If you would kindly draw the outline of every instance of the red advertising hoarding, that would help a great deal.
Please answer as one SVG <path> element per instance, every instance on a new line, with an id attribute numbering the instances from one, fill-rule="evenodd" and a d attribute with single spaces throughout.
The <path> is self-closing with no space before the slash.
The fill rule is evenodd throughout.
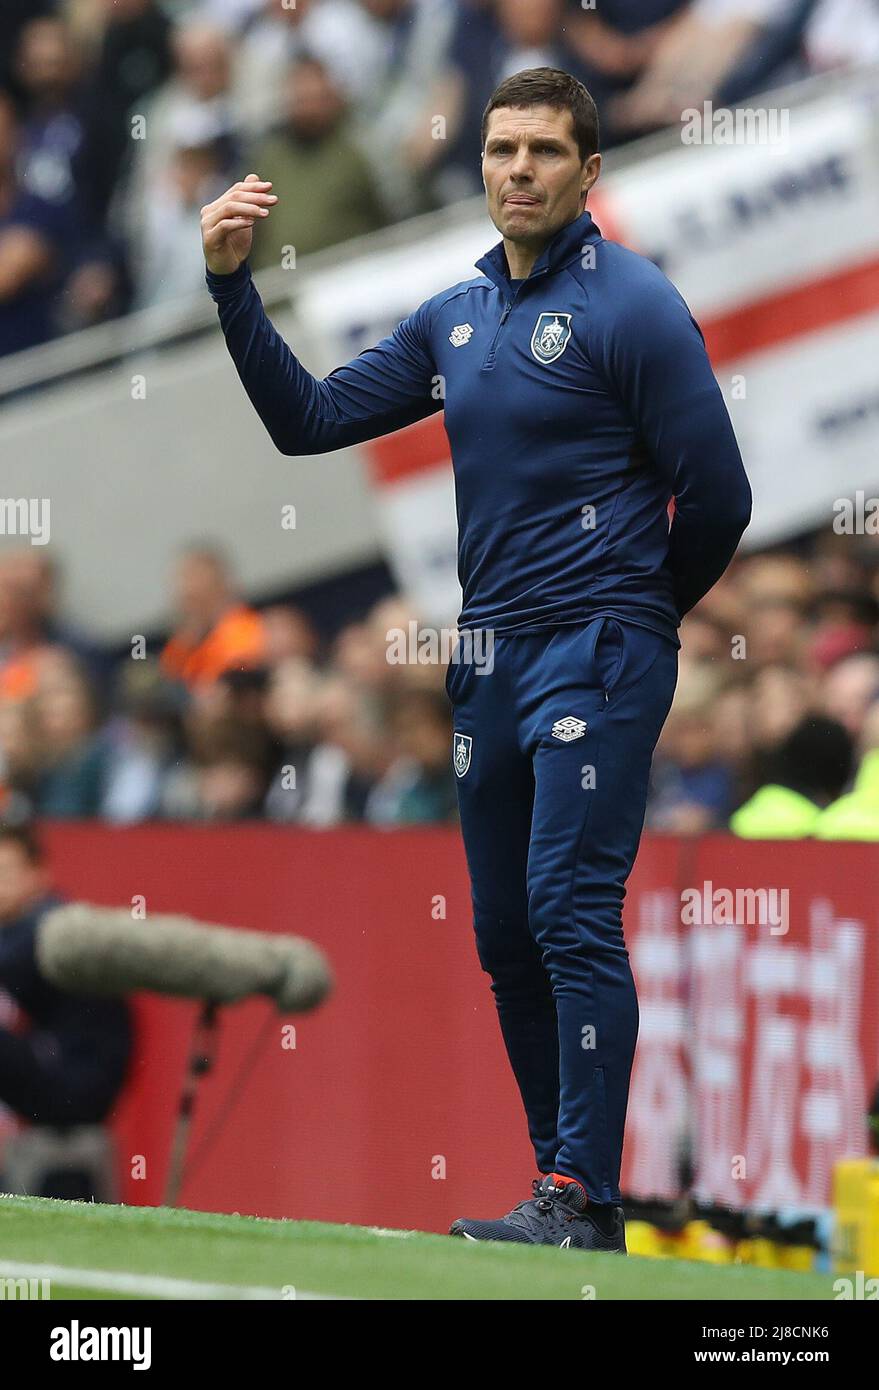
<path id="1" fill-rule="evenodd" d="M 71 897 L 119 907 L 145 898 L 147 916 L 131 930 L 149 930 L 149 913 L 176 911 L 238 927 L 302 934 L 322 946 L 337 978 L 332 999 L 313 1015 L 282 1019 L 262 1000 L 230 1008 L 223 1013 L 218 1062 L 200 1097 L 181 1202 L 194 1208 L 441 1231 L 456 1215 L 502 1212 L 529 1192 L 533 1163 L 515 1086 L 506 1063 L 487 979 L 480 971 L 472 938 L 467 877 L 460 836 L 448 829 L 308 831 L 264 826 L 221 828 L 152 826 L 124 829 L 84 824 L 45 827 L 58 888 Z M 865 1150 L 864 1111 L 879 1071 L 879 855 L 869 845 L 746 843 L 721 835 L 692 840 L 646 834 L 626 896 L 626 933 L 639 988 L 641 1020 L 624 1165 L 624 1189 L 632 1194 L 672 1196 L 678 1191 L 680 1147 L 689 1141 L 699 1196 L 739 1206 L 826 1206 L 833 1159 Z M 143 996 L 138 1001 L 138 1051 L 115 1123 L 126 1203 L 161 1202 L 175 1111 L 195 1018 L 195 1005 Z"/>

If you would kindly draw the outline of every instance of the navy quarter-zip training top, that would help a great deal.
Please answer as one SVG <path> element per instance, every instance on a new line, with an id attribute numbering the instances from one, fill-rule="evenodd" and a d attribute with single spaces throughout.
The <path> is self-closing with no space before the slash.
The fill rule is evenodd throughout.
<path id="1" fill-rule="evenodd" d="M 652 262 L 605 238 L 586 211 L 552 238 L 526 279 L 512 284 L 502 241 L 476 264 L 481 273 L 426 300 L 387 337 L 320 381 L 304 369 L 266 316 L 246 261 L 232 275 L 205 274 L 230 353 L 249 397 L 278 449 L 289 456 L 325 453 L 400 429 L 444 408 L 455 478 L 458 526 L 458 571 L 464 598 L 458 627 L 510 632 L 613 616 L 651 628 L 676 642 L 680 618 L 707 592 L 727 567 L 751 515 L 751 492 L 725 404 L 710 365 L 701 331 L 674 286 Z M 669 531 L 667 508 L 673 495 L 676 509 Z"/>

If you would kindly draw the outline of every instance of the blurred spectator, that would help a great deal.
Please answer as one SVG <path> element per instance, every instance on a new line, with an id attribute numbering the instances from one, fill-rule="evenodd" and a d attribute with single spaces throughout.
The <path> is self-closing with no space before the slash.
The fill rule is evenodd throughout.
<path id="1" fill-rule="evenodd" d="M 831 803 L 817 818 L 814 833 L 817 838 L 873 841 L 879 839 L 879 701 L 869 707 L 862 723 L 859 744 L 860 759 L 852 790 Z"/>
<path id="2" fill-rule="evenodd" d="M 41 344 L 57 332 L 56 313 L 60 291 L 70 267 L 70 248 L 79 242 L 80 231 L 76 210 L 68 203 L 52 201 L 25 187 L 16 173 L 15 162 L 18 145 L 18 128 L 12 101 L 0 91 L 0 356 Z"/>
<path id="3" fill-rule="evenodd" d="M 834 594 L 824 593 L 815 604 L 813 627 L 809 634 L 808 656 L 811 666 L 825 672 L 848 656 L 870 650 L 876 625 L 875 603 L 870 595 L 853 593 Z"/>
<path id="4" fill-rule="evenodd" d="M 201 701 L 200 708 L 213 714 L 214 718 L 225 718 L 241 726 L 265 730 L 267 722 L 267 700 L 270 672 L 264 665 L 241 668 L 229 668 L 219 677 L 214 688 L 213 698 L 209 702 Z"/>
<path id="5" fill-rule="evenodd" d="M 680 122 L 684 109 L 695 107 L 701 109 L 703 101 L 712 99 L 736 64 L 761 35 L 761 15 L 748 5 L 714 5 L 714 0 L 703 3 L 688 6 L 659 33 L 635 84 L 609 102 L 608 118 L 620 136 L 643 133 L 662 125 Z"/>
<path id="6" fill-rule="evenodd" d="M 181 797 L 169 808 L 172 814 L 184 815 L 188 818 L 213 822 L 235 822 L 260 816 L 269 780 L 272 757 L 271 741 L 265 730 L 226 719 L 215 720 L 195 712 L 190 722 L 190 779 L 187 800 Z"/>
<path id="7" fill-rule="evenodd" d="M 273 666 L 288 658 L 301 658 L 312 661 L 317 654 L 318 640 L 316 632 L 304 613 L 291 605 L 279 605 L 264 608 L 261 614 L 265 638 L 265 654 L 268 665 Z"/>
<path id="8" fill-rule="evenodd" d="M 275 124 L 290 63 L 306 54 L 321 63 L 350 107 L 372 180 L 384 203 L 398 219 L 419 210 L 424 198 L 419 172 L 432 153 L 432 117 L 446 108 L 430 98 L 436 73 L 444 66 L 457 10 L 456 0 L 300 0 L 295 9 L 280 9 L 276 0 L 267 0 L 260 18 L 248 28 L 243 44 L 236 85 L 244 128 L 261 132 Z"/>
<path id="9" fill-rule="evenodd" d="M 363 818 L 368 796 L 379 774 L 386 770 L 388 759 L 383 757 L 385 741 L 368 712 L 364 696 L 348 681 L 339 677 L 320 677 L 305 662 L 286 662 L 276 675 L 267 711 L 270 726 L 283 743 L 283 751 L 266 799 L 266 813 L 271 820 L 298 822 L 320 828 Z"/>
<path id="10" fill-rule="evenodd" d="M 376 783 L 387 771 L 393 756 L 392 738 L 381 720 L 375 717 L 362 693 L 345 681 L 337 678 L 325 680 L 319 699 L 318 712 L 320 740 L 312 752 L 308 767 L 308 795 L 303 805 L 300 820 L 311 827 L 322 827 L 365 818 L 369 798 Z"/>
<path id="11" fill-rule="evenodd" d="M 575 0 L 299 0 L 290 6 L 279 0 L 5 0 L 0 13 L 0 85 L 22 109 L 18 128 L 6 96 L 0 103 L 0 356 L 128 311 L 201 292 L 198 207 L 255 163 L 277 162 L 289 190 L 276 217 L 258 235 L 260 262 L 277 265 L 280 245 L 306 252 L 481 191 L 480 128 L 484 105 L 496 84 L 513 71 L 542 64 L 562 66 L 586 83 L 598 105 L 604 149 L 680 118 L 684 106 L 743 104 L 774 85 L 814 73 L 853 68 L 879 59 L 879 7 L 874 0 L 605 0 L 598 10 Z M 760 631 L 751 631 L 766 660 L 791 661 L 792 611 L 767 600 Z M 829 662 L 864 646 L 855 619 L 850 631 L 816 635 L 816 661 Z M 818 588 L 846 588 L 847 581 L 818 579 Z"/>
<path id="12" fill-rule="evenodd" d="M 61 901 L 54 893 L 39 842 L 29 828 L 2 826 L 0 830 L 0 988 L 11 996 L 21 1014 L 20 1025 L 0 1028 L 0 1100 L 25 1121 L 59 1128 L 104 1122 L 121 1091 L 132 1050 L 132 1028 L 127 1003 L 118 999 L 102 999 L 66 993 L 44 979 L 37 965 L 35 946 L 37 930 L 44 914 Z M 83 1198 L 87 1193 L 55 1188 L 40 1195 Z"/>
<path id="13" fill-rule="evenodd" d="M 154 208 L 166 196 L 170 169 L 173 164 L 181 132 L 189 121 L 216 132 L 236 131 L 237 115 L 232 87 L 233 49 L 229 36 L 221 29 L 194 18 L 174 30 L 172 36 L 172 76 L 144 102 L 142 127 L 135 131 L 132 141 L 132 158 L 123 188 L 119 220 L 128 244 L 137 247 L 141 228 L 155 215 Z M 198 241 L 198 220 L 196 215 L 193 235 Z"/>
<path id="14" fill-rule="evenodd" d="M 804 611 L 813 599 L 816 588 L 811 566 L 803 559 L 791 554 L 755 554 L 741 564 L 738 574 L 738 582 L 749 611 L 757 604 L 794 604 Z"/>
<path id="15" fill-rule="evenodd" d="M 376 190 L 376 180 L 351 135 L 346 116 L 346 99 L 330 73 L 318 60 L 300 56 L 291 67 L 284 93 L 285 125 L 259 145 L 247 162 L 264 178 L 271 180 L 279 202 L 272 218 L 255 227 L 251 264 L 256 268 L 282 266 L 292 247 L 298 257 L 382 227 L 389 219 Z"/>
<path id="16" fill-rule="evenodd" d="M 755 667 L 795 665 L 802 661 L 805 638 L 802 610 L 797 603 L 782 599 L 768 599 L 751 605 L 749 614 L 747 640 L 747 658 Z"/>
<path id="17" fill-rule="evenodd" d="M 60 18 L 45 17 L 28 23 L 20 32 L 16 66 L 18 85 L 23 94 L 24 111 L 17 151 L 18 175 L 25 190 L 64 216 L 66 274 L 57 309 L 56 331 L 66 331 L 86 326 L 119 309 L 120 277 L 112 248 L 103 236 L 95 196 L 93 154 L 89 144 L 81 52 L 69 26 Z"/>
<path id="18" fill-rule="evenodd" d="M 749 775 L 751 768 L 752 745 L 751 728 L 751 697 L 749 687 L 744 680 L 730 682 L 717 695 L 712 710 L 715 749 L 718 756 L 729 771 L 733 807 L 742 803 L 751 787 Z"/>
<path id="19" fill-rule="evenodd" d="M 709 100 L 718 106 L 733 105 L 772 86 L 780 86 L 814 72 L 853 68 L 879 60 L 879 11 L 874 0 L 696 0 L 661 31 L 639 81 L 611 104 L 611 118 L 623 132 L 637 133 L 680 121 L 683 109 L 700 107 Z"/>
<path id="20" fill-rule="evenodd" d="M 221 819 L 252 818 L 322 827 L 360 820 L 390 824 L 449 819 L 455 808 L 443 663 L 418 660 L 420 623 L 407 597 L 391 594 L 325 644 L 299 607 L 275 603 L 260 613 L 241 602 L 223 552 L 213 545 L 195 545 L 182 555 L 174 581 L 180 625 L 156 661 L 126 658 L 100 687 L 110 707 L 102 723 L 86 675 L 102 666 L 87 638 L 57 621 L 59 569 L 45 549 L 19 546 L 0 557 L 0 805 L 16 816 L 52 806 L 62 815 L 96 815 L 121 823 L 152 817 Z M 679 687 L 654 760 L 646 824 L 653 829 L 693 835 L 725 827 L 739 809 L 745 826 L 776 818 L 782 829 L 813 824 L 824 805 L 841 798 L 820 834 L 872 834 L 879 679 L 875 590 L 879 548 L 863 548 L 852 562 L 821 534 L 799 544 L 800 552 L 745 555 L 682 624 Z M 861 755 L 857 778 L 848 792 L 844 770 L 852 743 Z M 822 740 L 810 775 L 810 741 Z"/>
<path id="21" fill-rule="evenodd" d="M 35 789 L 39 773 L 39 743 L 34 709 L 29 702 L 1 702 L 0 707 L 0 819 L 7 824 L 19 824 L 33 817 L 35 807 Z"/>
<path id="22" fill-rule="evenodd" d="M 767 763 L 765 784 L 730 817 L 730 830 L 744 838 L 769 839 L 800 838 L 814 833 L 821 810 L 837 797 L 850 777 L 853 752 L 852 739 L 837 721 L 810 715 L 800 721 Z"/>
<path id="23" fill-rule="evenodd" d="M 768 752 L 778 747 L 814 705 L 817 688 L 815 682 L 808 673 L 795 667 L 779 664 L 766 666 L 752 674 L 749 717 L 751 732 L 751 744 L 758 763 Z"/>
<path id="24" fill-rule="evenodd" d="M 190 689 L 212 685 L 225 671 L 261 665 L 265 652 L 265 634 L 260 616 L 235 597 L 229 564 L 218 548 L 195 546 L 186 551 L 179 562 L 176 577 L 176 607 L 181 619 L 180 625 L 161 653 L 161 667 L 167 677 L 184 683 Z"/>
<path id="25" fill-rule="evenodd" d="M 378 637 L 367 622 L 347 625 L 338 636 L 333 651 L 333 659 L 336 669 L 365 691 L 367 695 L 373 698 L 386 687 L 389 676 L 389 668 L 386 659 L 386 648 L 382 637 Z"/>
<path id="26" fill-rule="evenodd" d="M 39 689 L 32 700 L 39 743 L 38 771 L 34 794 L 35 811 L 40 815 L 52 818 L 85 818 L 98 816 L 102 809 L 109 752 L 99 729 L 94 698 L 82 673 L 65 657 L 60 657 L 53 670 L 42 673 Z"/>
<path id="27" fill-rule="evenodd" d="M 0 653 L 0 699 L 5 693 L 16 699 L 16 683 L 19 695 L 32 693 L 36 687 L 40 651 L 47 647 L 62 647 L 76 658 L 98 693 L 102 693 L 112 677 L 112 660 L 86 633 L 62 619 L 59 614 L 60 568 L 49 548 L 29 545 L 3 553 L 0 557 L 0 615 Z M 10 603 L 16 616 L 13 623 L 10 614 Z"/>
<path id="28" fill-rule="evenodd" d="M 23 98 L 23 116 L 18 149 L 18 166 L 22 180 L 28 189 L 52 202 L 82 204 L 84 183 L 85 131 L 81 114 L 81 56 L 69 27 L 58 16 L 31 20 L 20 32 L 15 67 L 18 88 Z"/>
<path id="29" fill-rule="evenodd" d="M 0 10 L 0 88 L 15 89 L 15 58 L 20 32 L 29 21 L 51 15 L 56 7 L 56 0 L 3 0 Z"/>
<path id="30" fill-rule="evenodd" d="M 825 680 L 822 704 L 826 714 L 840 722 L 856 740 L 860 735 L 868 709 L 879 696 L 879 654 L 860 654 L 851 656 L 837 663 L 829 672 Z"/>
<path id="31" fill-rule="evenodd" d="M 578 0 L 568 0 L 568 26 L 571 43 L 585 67 L 585 81 L 598 106 L 604 147 L 609 148 L 621 142 L 627 136 L 626 123 L 617 119 L 618 112 L 626 107 L 616 100 L 637 84 L 661 48 L 667 35 L 675 30 L 676 17 L 688 9 L 689 0 L 603 0 L 600 7 L 587 8 Z"/>
<path id="32" fill-rule="evenodd" d="M 725 658 L 730 646 L 731 632 L 723 622 L 712 616 L 707 606 L 700 605 L 695 609 L 690 611 L 685 617 L 680 629 L 680 636 L 686 647 L 687 660 L 701 663 Z"/>
<path id="33" fill-rule="evenodd" d="M 590 69 L 609 76 L 627 78 L 639 70 L 673 16 L 687 7 L 689 0 L 602 0 L 601 8 L 584 6 L 581 0 L 568 0 L 566 17 L 570 40 Z"/>
<path id="34" fill-rule="evenodd" d="M 163 810 L 165 784 L 179 754 L 182 740 L 179 711 L 171 689 L 163 680 L 156 661 L 132 661 L 120 668 L 115 703 L 118 710 L 106 727 L 104 739 L 106 758 L 100 813 L 104 819 L 117 824 L 132 823 L 160 816 Z"/>
<path id="35" fill-rule="evenodd" d="M 266 723 L 280 746 L 280 754 L 267 796 L 266 809 L 270 819 L 285 821 L 300 819 L 309 788 L 310 777 L 309 760 L 318 737 L 319 723 L 319 706 L 322 678 L 310 662 L 297 657 L 290 657 L 279 664 L 273 672 L 265 706 Z"/>
<path id="36" fill-rule="evenodd" d="M 456 782 L 451 762 L 453 724 L 450 704 L 442 691 L 410 690 L 400 695 L 392 707 L 390 727 L 399 754 L 369 798 L 366 809 L 367 819 L 377 825 L 398 825 L 450 821 L 457 816 Z"/>
<path id="37" fill-rule="evenodd" d="M 86 75 L 83 98 L 89 153 L 90 196 L 96 214 L 103 223 L 126 162 L 134 153 L 132 119 L 145 113 L 147 99 L 166 81 L 172 71 L 171 22 L 156 0 L 98 0 L 98 13 L 101 23 L 91 65 Z"/>
<path id="38" fill-rule="evenodd" d="M 31 552 L 14 551 L 5 554 L 0 562 L 0 700 L 22 701 L 37 693 L 42 675 L 55 650 L 45 624 L 37 587 L 32 582 L 32 576 L 27 563 Z"/>
<path id="39" fill-rule="evenodd" d="M 394 208 L 397 219 L 418 212 L 427 202 L 426 172 L 434 162 L 438 143 L 435 129 L 436 115 L 446 110 L 432 99 L 436 74 L 447 68 L 458 7 L 452 0 L 360 0 L 359 8 L 367 29 L 358 39 L 357 49 L 362 88 L 357 97 L 357 109 L 363 124 L 366 147 L 372 154 L 374 172 L 380 183 L 386 203 Z M 363 63 L 369 54 L 373 62 Z"/>
<path id="40" fill-rule="evenodd" d="M 719 678 L 711 668 L 683 665 L 681 671 L 676 698 L 658 743 L 652 774 L 652 788 L 647 823 L 649 828 L 678 833 L 694 834 L 725 825 L 733 801 L 734 783 L 730 768 L 720 756 L 716 731 L 711 718 L 712 705 L 718 694 Z"/>
<path id="41" fill-rule="evenodd" d="M 237 177 L 235 149 L 231 134 L 216 111 L 194 107 L 178 109 L 170 118 L 168 165 L 157 171 L 157 184 L 142 226 L 134 234 L 131 245 L 132 275 L 135 286 L 135 307 L 142 308 L 177 299 L 192 299 L 202 288 L 204 280 L 204 251 L 197 231 L 200 207 L 218 197 Z"/>
<path id="42" fill-rule="evenodd" d="M 277 124 L 284 105 L 291 67 L 299 57 L 308 56 L 320 61 L 349 100 L 362 91 L 370 66 L 364 51 L 364 14 L 355 0 L 297 0 L 295 7 L 284 7 L 275 0 L 256 0 L 251 17 L 243 19 L 244 29 L 238 48 L 235 78 L 235 103 L 244 135 L 263 135 Z M 238 4 L 240 0 L 210 0 L 207 15 L 226 25 L 231 21 L 219 12 L 227 4 Z"/>

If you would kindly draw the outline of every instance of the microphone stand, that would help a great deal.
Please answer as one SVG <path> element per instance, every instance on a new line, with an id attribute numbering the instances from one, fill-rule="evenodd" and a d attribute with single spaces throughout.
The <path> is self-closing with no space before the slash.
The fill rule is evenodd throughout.
<path id="1" fill-rule="evenodd" d="M 202 1005 L 195 1026 L 189 1064 L 181 1093 L 172 1145 L 164 1202 L 166 1206 L 173 1207 L 177 1204 L 183 1177 L 186 1154 L 189 1142 L 199 1084 L 212 1070 L 216 1056 L 218 1041 L 218 1003 L 206 1000 Z"/>

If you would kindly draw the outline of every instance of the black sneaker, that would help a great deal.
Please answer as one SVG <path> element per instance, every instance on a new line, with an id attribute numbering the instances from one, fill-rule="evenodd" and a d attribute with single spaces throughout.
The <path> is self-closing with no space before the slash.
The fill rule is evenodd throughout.
<path id="1" fill-rule="evenodd" d="M 451 1225 L 450 1234 L 474 1241 L 506 1241 L 627 1254 L 622 1207 L 590 1209 L 585 1191 L 579 1182 L 556 1173 L 532 1181 L 533 1198 L 520 1203 L 506 1216 L 497 1220 L 458 1219 Z"/>

